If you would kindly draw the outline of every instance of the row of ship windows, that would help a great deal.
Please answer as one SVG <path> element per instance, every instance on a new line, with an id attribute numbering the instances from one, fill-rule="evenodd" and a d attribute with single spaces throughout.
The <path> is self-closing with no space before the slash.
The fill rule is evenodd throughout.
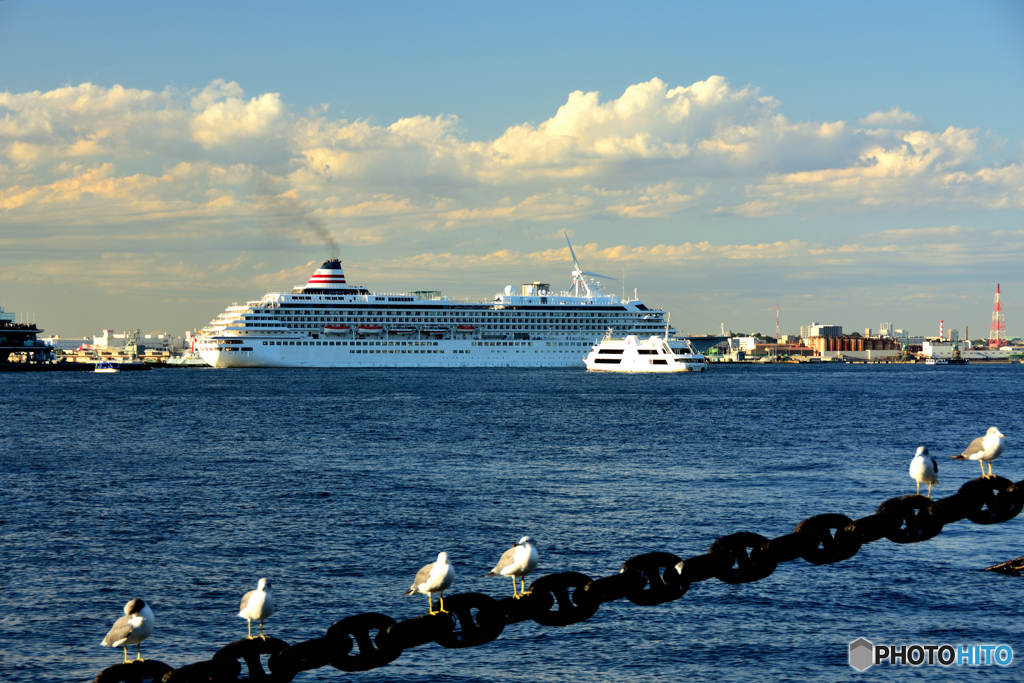
<path id="1" fill-rule="evenodd" d="M 421 342 L 367 342 L 317 341 L 264 341 L 262 345 L 290 345 L 343 346 L 365 346 L 382 345 L 386 346 L 390 345 L 413 346 L 437 346 L 438 342 L 431 342 L 427 341 Z"/>
<path id="2" fill-rule="evenodd" d="M 408 317 L 401 317 L 368 313 L 366 317 L 357 315 L 335 317 L 331 316 L 306 315 L 302 316 L 294 315 L 277 316 L 273 315 L 245 315 L 240 318 L 232 315 L 223 315 L 224 321 L 264 321 L 294 323 L 474 323 L 478 324 L 489 323 L 521 323 L 526 319 L 536 319 L 541 316 L 533 315 L 528 316 L 504 315 L 494 316 L 498 319 L 488 319 L 488 315 L 479 321 L 472 316 Z M 589 322 L 589 316 L 560 316 L 552 315 L 549 317 L 545 316 L 544 323 L 562 323 Z M 639 323 L 640 318 L 635 315 L 616 316 L 615 323 L 619 317 L 631 318 Z"/>
<path id="3" fill-rule="evenodd" d="M 526 330 L 572 329 L 598 331 L 606 329 L 606 326 L 598 325 L 521 325 L 517 326 L 507 325 L 487 325 L 480 328 L 490 330 L 496 329 L 501 330 L 509 329 Z M 286 330 L 291 329 L 321 329 L 322 325 L 314 324 L 299 323 L 292 325 L 281 325 L 270 323 L 244 323 L 239 326 L 233 326 L 237 329 L 244 328 L 259 328 L 263 329 L 274 328 Z M 658 326 L 646 325 L 635 325 L 628 328 L 635 330 L 651 330 L 662 329 Z M 620 329 L 625 329 L 625 326 L 619 326 Z"/>
<path id="4" fill-rule="evenodd" d="M 442 354 L 446 353 L 446 349 L 357 349 L 351 348 L 346 350 L 350 353 L 438 353 Z M 213 347 L 213 350 L 236 352 L 250 352 L 255 350 L 251 347 Z M 571 353 L 578 352 L 570 349 L 554 350 L 536 350 L 532 353 Z M 447 351 L 456 354 L 469 354 L 473 351 L 467 349 L 456 349 Z M 490 349 L 490 353 L 509 353 L 507 349 Z M 619 362 L 619 359 L 599 359 L 598 362 Z M 514 353 L 529 353 L 524 349 L 515 349 Z M 657 363 L 664 363 L 664 361 L 651 361 Z"/>
<path id="5" fill-rule="evenodd" d="M 445 353 L 445 350 L 426 350 L 388 349 L 348 349 L 349 353 Z M 532 353 L 554 353 L 558 352 L 567 353 L 573 352 L 567 349 L 559 351 L 553 350 L 538 350 L 534 349 Z M 451 353 L 460 354 L 470 354 L 471 350 L 457 350 L 450 350 Z M 504 349 L 491 349 L 490 353 L 509 353 L 509 351 Z M 523 349 L 521 350 L 514 350 L 515 353 L 528 353 L 529 351 Z M 659 361 L 663 363 L 666 361 Z"/>
<path id="6" fill-rule="evenodd" d="M 600 364 L 620 364 L 622 359 L 618 358 L 598 358 L 593 362 Z M 656 365 L 667 365 L 667 360 L 663 359 L 651 359 L 649 364 Z"/>
<path id="7" fill-rule="evenodd" d="M 350 304 L 346 305 L 330 304 L 300 304 L 282 303 L 277 305 L 277 309 L 316 309 L 320 308 L 335 309 L 357 309 L 361 308 L 372 309 L 406 308 L 399 306 L 390 306 L 379 304 Z M 577 309 L 580 307 L 561 304 L 546 306 L 527 306 L 521 307 L 513 305 L 506 305 L 503 310 L 508 311 L 527 311 L 531 312 L 549 310 L 563 310 L 567 308 Z M 481 311 L 475 307 L 447 306 L 430 306 L 422 308 L 424 311 L 451 310 L 465 311 L 471 314 L 475 314 L 488 311 Z M 624 307 L 584 305 L 587 311 L 627 311 Z M 648 311 L 647 307 L 637 306 L 640 311 Z"/>
<path id="8" fill-rule="evenodd" d="M 263 341 L 263 345 L 283 345 L 352 346 L 438 346 L 438 342 L 388 341 L 355 341 L 351 342 L 333 341 Z M 482 342 L 472 342 L 472 346 L 534 346 L 534 342 L 525 341 L 521 342 L 498 341 Z M 573 346 L 577 347 L 590 346 L 588 342 L 546 342 L 546 346 Z M 220 343 L 227 344 L 242 342 L 226 341 Z"/>
<path id="9" fill-rule="evenodd" d="M 656 355 L 665 353 L 659 349 L 638 349 L 637 353 L 641 355 Z M 619 355 L 623 354 L 624 349 L 601 349 L 597 352 L 600 354 L 612 354 Z"/>

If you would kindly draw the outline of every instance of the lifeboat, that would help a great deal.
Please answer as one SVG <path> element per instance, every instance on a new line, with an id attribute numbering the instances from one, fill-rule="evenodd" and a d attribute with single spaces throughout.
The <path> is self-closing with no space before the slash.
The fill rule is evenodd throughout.
<path id="1" fill-rule="evenodd" d="M 471 332 L 475 330 L 475 326 L 466 324 L 462 324 L 457 326 L 456 331 L 466 333 Z"/>
<path id="2" fill-rule="evenodd" d="M 394 335 L 398 335 L 405 336 L 415 334 L 417 330 L 415 328 L 405 327 L 394 327 L 389 330 L 390 334 Z"/>
<path id="3" fill-rule="evenodd" d="M 350 327 L 346 325 L 333 324 L 329 324 L 324 326 L 324 332 L 328 334 L 343 334 L 347 333 L 350 329 Z"/>
<path id="4" fill-rule="evenodd" d="M 378 325 L 359 325 L 358 330 L 359 334 L 364 335 L 374 335 L 382 333 L 382 326 Z"/>
<path id="5" fill-rule="evenodd" d="M 421 330 L 424 335 L 433 336 L 439 336 L 443 335 L 447 332 L 447 328 L 427 327 Z"/>

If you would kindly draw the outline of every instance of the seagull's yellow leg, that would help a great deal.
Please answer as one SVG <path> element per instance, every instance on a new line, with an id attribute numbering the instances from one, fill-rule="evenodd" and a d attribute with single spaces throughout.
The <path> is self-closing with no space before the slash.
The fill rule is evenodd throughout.
<path id="1" fill-rule="evenodd" d="M 928 493 L 928 497 L 930 500 L 930 496 L 932 485 L 933 484 L 929 483 Z"/>
<path id="2" fill-rule="evenodd" d="M 252 639 L 253 639 L 251 635 L 251 620 L 247 619 L 248 630 L 248 634 L 247 639 L 251 640 Z"/>
<path id="3" fill-rule="evenodd" d="M 432 594 L 428 592 L 427 594 L 428 596 L 428 614 L 432 615 L 436 613 L 433 609 L 432 598 Z"/>
<path id="4" fill-rule="evenodd" d="M 992 463 L 990 460 L 989 465 L 989 476 L 991 479 L 994 475 L 992 473 Z"/>
<path id="5" fill-rule="evenodd" d="M 260 620 L 260 624 L 259 637 L 263 640 L 265 641 L 266 639 L 262 632 L 263 622 L 263 620 Z"/>
<path id="6" fill-rule="evenodd" d="M 525 577 L 519 577 L 521 578 L 522 586 L 521 595 L 523 595 L 532 594 L 532 590 L 528 592 L 525 589 Z"/>
<path id="7" fill-rule="evenodd" d="M 982 478 L 986 478 L 985 471 L 984 462 L 979 460 L 979 463 L 981 468 L 982 474 Z"/>
<path id="8" fill-rule="evenodd" d="M 127 654 L 127 645 L 125 645 L 124 648 L 124 663 L 126 664 L 129 662 Z"/>
<path id="9" fill-rule="evenodd" d="M 512 578 L 513 586 L 513 596 L 515 599 L 519 599 L 518 588 L 516 582 L 516 578 L 513 574 L 511 577 Z"/>
<path id="10" fill-rule="evenodd" d="M 442 592 L 439 597 L 440 603 L 440 612 L 443 613 L 447 613 L 443 605 L 443 592 Z"/>
<path id="11" fill-rule="evenodd" d="M 136 661 L 142 661 L 141 652 L 141 642 L 137 644 L 137 656 Z"/>
<path id="12" fill-rule="evenodd" d="M 917 484 L 917 495 L 919 495 L 920 491 L 920 481 L 918 481 Z"/>

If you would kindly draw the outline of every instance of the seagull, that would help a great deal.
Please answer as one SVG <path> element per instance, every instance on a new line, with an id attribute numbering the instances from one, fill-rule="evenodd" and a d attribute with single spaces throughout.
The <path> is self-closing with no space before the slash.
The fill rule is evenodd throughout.
<path id="1" fill-rule="evenodd" d="M 437 614 L 433 609 L 432 593 L 436 592 L 440 594 L 440 612 L 446 613 L 443 606 L 443 591 L 447 589 L 452 585 L 454 578 L 454 570 L 447 560 L 447 552 L 440 552 L 437 557 L 437 561 L 429 564 L 419 570 L 410 588 L 404 595 L 412 595 L 417 592 L 428 596 L 429 609 L 427 614 Z"/>
<path id="2" fill-rule="evenodd" d="M 274 602 L 270 581 L 266 578 L 261 578 L 255 590 L 245 593 L 241 601 L 239 617 L 246 618 L 248 623 L 248 639 L 252 641 L 251 630 L 251 621 L 257 619 L 260 623 L 260 629 L 259 638 L 266 640 L 262 633 L 263 621 L 274 613 Z"/>
<path id="3" fill-rule="evenodd" d="M 513 583 L 514 598 L 518 599 L 523 595 L 529 594 L 525 591 L 525 575 L 533 571 L 538 566 L 538 554 L 532 539 L 528 536 L 523 536 L 513 547 L 503 553 L 497 564 L 486 576 L 511 576 Z M 517 592 L 516 579 L 517 575 L 522 580 L 522 592 Z"/>
<path id="4" fill-rule="evenodd" d="M 954 459 L 969 459 L 979 461 L 982 471 L 982 478 L 993 478 L 991 462 L 1000 456 L 1004 448 L 1005 438 L 997 427 L 989 427 L 985 436 L 974 439 L 961 455 L 950 456 Z M 989 474 L 985 475 L 984 461 L 989 461 Z"/>
<path id="5" fill-rule="evenodd" d="M 928 483 L 928 497 L 930 498 L 931 486 L 938 483 L 938 464 L 935 458 L 929 455 L 928 449 L 922 446 L 917 449 L 916 454 L 910 465 L 909 472 L 910 476 L 917 481 L 917 493 L 919 496 L 921 483 Z"/>
<path id="6" fill-rule="evenodd" d="M 111 629 L 101 643 L 104 647 L 124 647 L 124 663 L 128 663 L 127 646 L 131 644 L 137 644 L 137 661 L 141 661 L 141 642 L 147 638 L 153 631 L 155 620 L 154 614 L 148 605 L 142 600 L 137 598 L 129 601 L 124 608 L 125 616 L 120 617 L 113 625 Z"/>

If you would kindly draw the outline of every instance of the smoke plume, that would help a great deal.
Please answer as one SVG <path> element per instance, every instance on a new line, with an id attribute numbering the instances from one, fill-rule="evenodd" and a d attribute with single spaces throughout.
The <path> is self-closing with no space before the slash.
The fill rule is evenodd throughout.
<path id="1" fill-rule="evenodd" d="M 296 198 L 277 192 L 273 186 L 270 178 L 264 173 L 255 178 L 255 191 L 260 196 L 259 204 L 274 209 L 275 217 L 288 223 L 302 225 L 322 240 L 327 250 L 327 256 L 331 259 L 340 259 L 340 249 L 335 239 L 322 219 L 309 213 L 304 209 Z"/>

